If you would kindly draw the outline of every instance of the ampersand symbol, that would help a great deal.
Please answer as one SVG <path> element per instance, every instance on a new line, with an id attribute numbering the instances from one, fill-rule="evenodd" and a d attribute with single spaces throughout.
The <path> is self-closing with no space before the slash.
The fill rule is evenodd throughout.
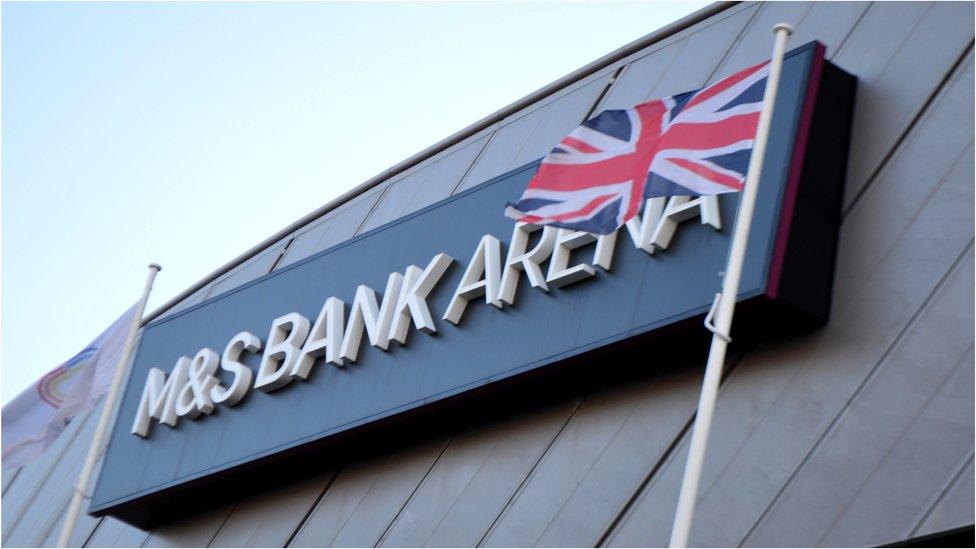
<path id="1" fill-rule="evenodd" d="M 178 416 L 187 418 L 192 420 L 201 414 L 210 414 L 214 407 L 211 395 L 211 390 L 219 381 L 214 375 L 219 364 L 219 354 L 208 348 L 203 348 L 197 354 L 192 361 L 187 373 L 187 382 L 181 389 L 176 402 L 176 411 Z"/>

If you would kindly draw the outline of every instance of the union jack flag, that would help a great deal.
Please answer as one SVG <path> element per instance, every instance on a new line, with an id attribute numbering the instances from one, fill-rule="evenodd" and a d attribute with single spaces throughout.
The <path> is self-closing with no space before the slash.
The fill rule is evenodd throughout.
<path id="1" fill-rule="evenodd" d="M 643 103 L 629 109 L 607 110 L 586 121 L 561 141 L 544 159 L 519 201 L 508 204 L 505 214 L 514 220 L 603 234 L 611 233 L 636 214 L 645 198 L 679 195 L 700 195 L 736 192 L 742 189 L 748 167 L 765 89 L 768 66 L 766 62 L 743 70 L 705 88 Z"/>

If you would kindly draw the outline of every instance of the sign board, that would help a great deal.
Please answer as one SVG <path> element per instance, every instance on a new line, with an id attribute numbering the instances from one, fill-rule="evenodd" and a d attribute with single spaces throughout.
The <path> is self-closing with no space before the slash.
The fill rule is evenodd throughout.
<path id="1" fill-rule="evenodd" d="M 502 215 L 504 204 L 520 195 L 538 164 L 533 163 L 144 327 L 90 509 L 145 528 L 220 499 L 227 490 L 244 490 L 258 479 L 274 479 L 299 451 L 329 452 L 331 441 L 417 413 L 541 370 L 559 375 L 559 366 L 570 359 L 703 316 L 720 286 L 738 195 L 649 201 L 640 219 L 609 238 L 516 226 Z M 739 298 L 757 306 L 777 324 L 826 322 L 853 95 L 853 79 L 823 61 L 823 47 L 813 42 L 787 54 Z"/>

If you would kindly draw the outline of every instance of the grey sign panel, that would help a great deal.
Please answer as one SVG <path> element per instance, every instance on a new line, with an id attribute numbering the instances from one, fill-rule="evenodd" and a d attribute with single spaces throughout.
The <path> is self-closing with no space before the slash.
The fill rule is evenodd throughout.
<path id="1" fill-rule="evenodd" d="M 226 490 L 240 492 L 289 472 L 289 460 L 301 452 L 328 452 L 331 442 L 450 401 L 452 405 L 475 389 L 497 388 L 502 380 L 541 370 L 556 376 L 563 361 L 705 314 L 721 281 L 738 195 L 722 195 L 719 204 L 725 229 L 719 232 L 694 220 L 682 223 L 668 249 L 650 256 L 633 246 L 624 230 L 618 235 L 612 268 L 584 281 L 542 293 L 521 280 L 514 306 L 499 309 L 472 299 L 458 327 L 440 320 L 481 237 L 488 233 L 508 243 L 514 225 L 501 214 L 505 203 L 518 197 L 534 173 L 538 162 L 532 163 L 145 327 L 90 511 L 114 516 L 144 527 L 211 502 Z M 853 87 L 851 78 L 823 62 L 823 48 L 813 42 L 787 55 L 739 299 L 816 323 L 826 320 Z M 360 283 L 382 292 L 389 272 L 403 272 L 408 265 L 423 267 L 439 252 L 455 259 L 427 300 L 437 326 L 436 335 L 410 330 L 405 345 L 392 344 L 387 352 L 363 344 L 357 362 L 340 368 L 317 361 L 309 377 L 268 393 L 253 390 L 235 407 L 217 406 L 212 415 L 180 421 L 176 428 L 155 424 L 146 439 L 129 434 L 149 368 L 169 370 L 180 356 L 192 356 L 204 346 L 220 352 L 233 335 L 246 330 L 266 339 L 272 320 L 293 311 L 314 320 L 330 295 L 350 304 Z M 573 253 L 573 262 L 589 261 L 592 245 Z M 261 356 L 247 353 L 243 362 L 256 371 Z"/>

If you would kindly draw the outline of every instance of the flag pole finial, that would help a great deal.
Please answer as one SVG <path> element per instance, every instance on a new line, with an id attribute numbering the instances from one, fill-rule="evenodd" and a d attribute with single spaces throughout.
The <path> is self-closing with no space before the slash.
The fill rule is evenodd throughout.
<path id="1" fill-rule="evenodd" d="M 778 22 L 773 28 L 774 33 L 778 33 L 781 30 L 785 30 L 788 36 L 793 34 L 794 30 L 794 27 L 788 23 L 784 22 Z"/>
<path id="2" fill-rule="evenodd" d="M 148 264 L 148 268 L 152 270 L 154 270 L 158 272 L 162 270 L 162 266 L 157 263 L 153 262 Z"/>

